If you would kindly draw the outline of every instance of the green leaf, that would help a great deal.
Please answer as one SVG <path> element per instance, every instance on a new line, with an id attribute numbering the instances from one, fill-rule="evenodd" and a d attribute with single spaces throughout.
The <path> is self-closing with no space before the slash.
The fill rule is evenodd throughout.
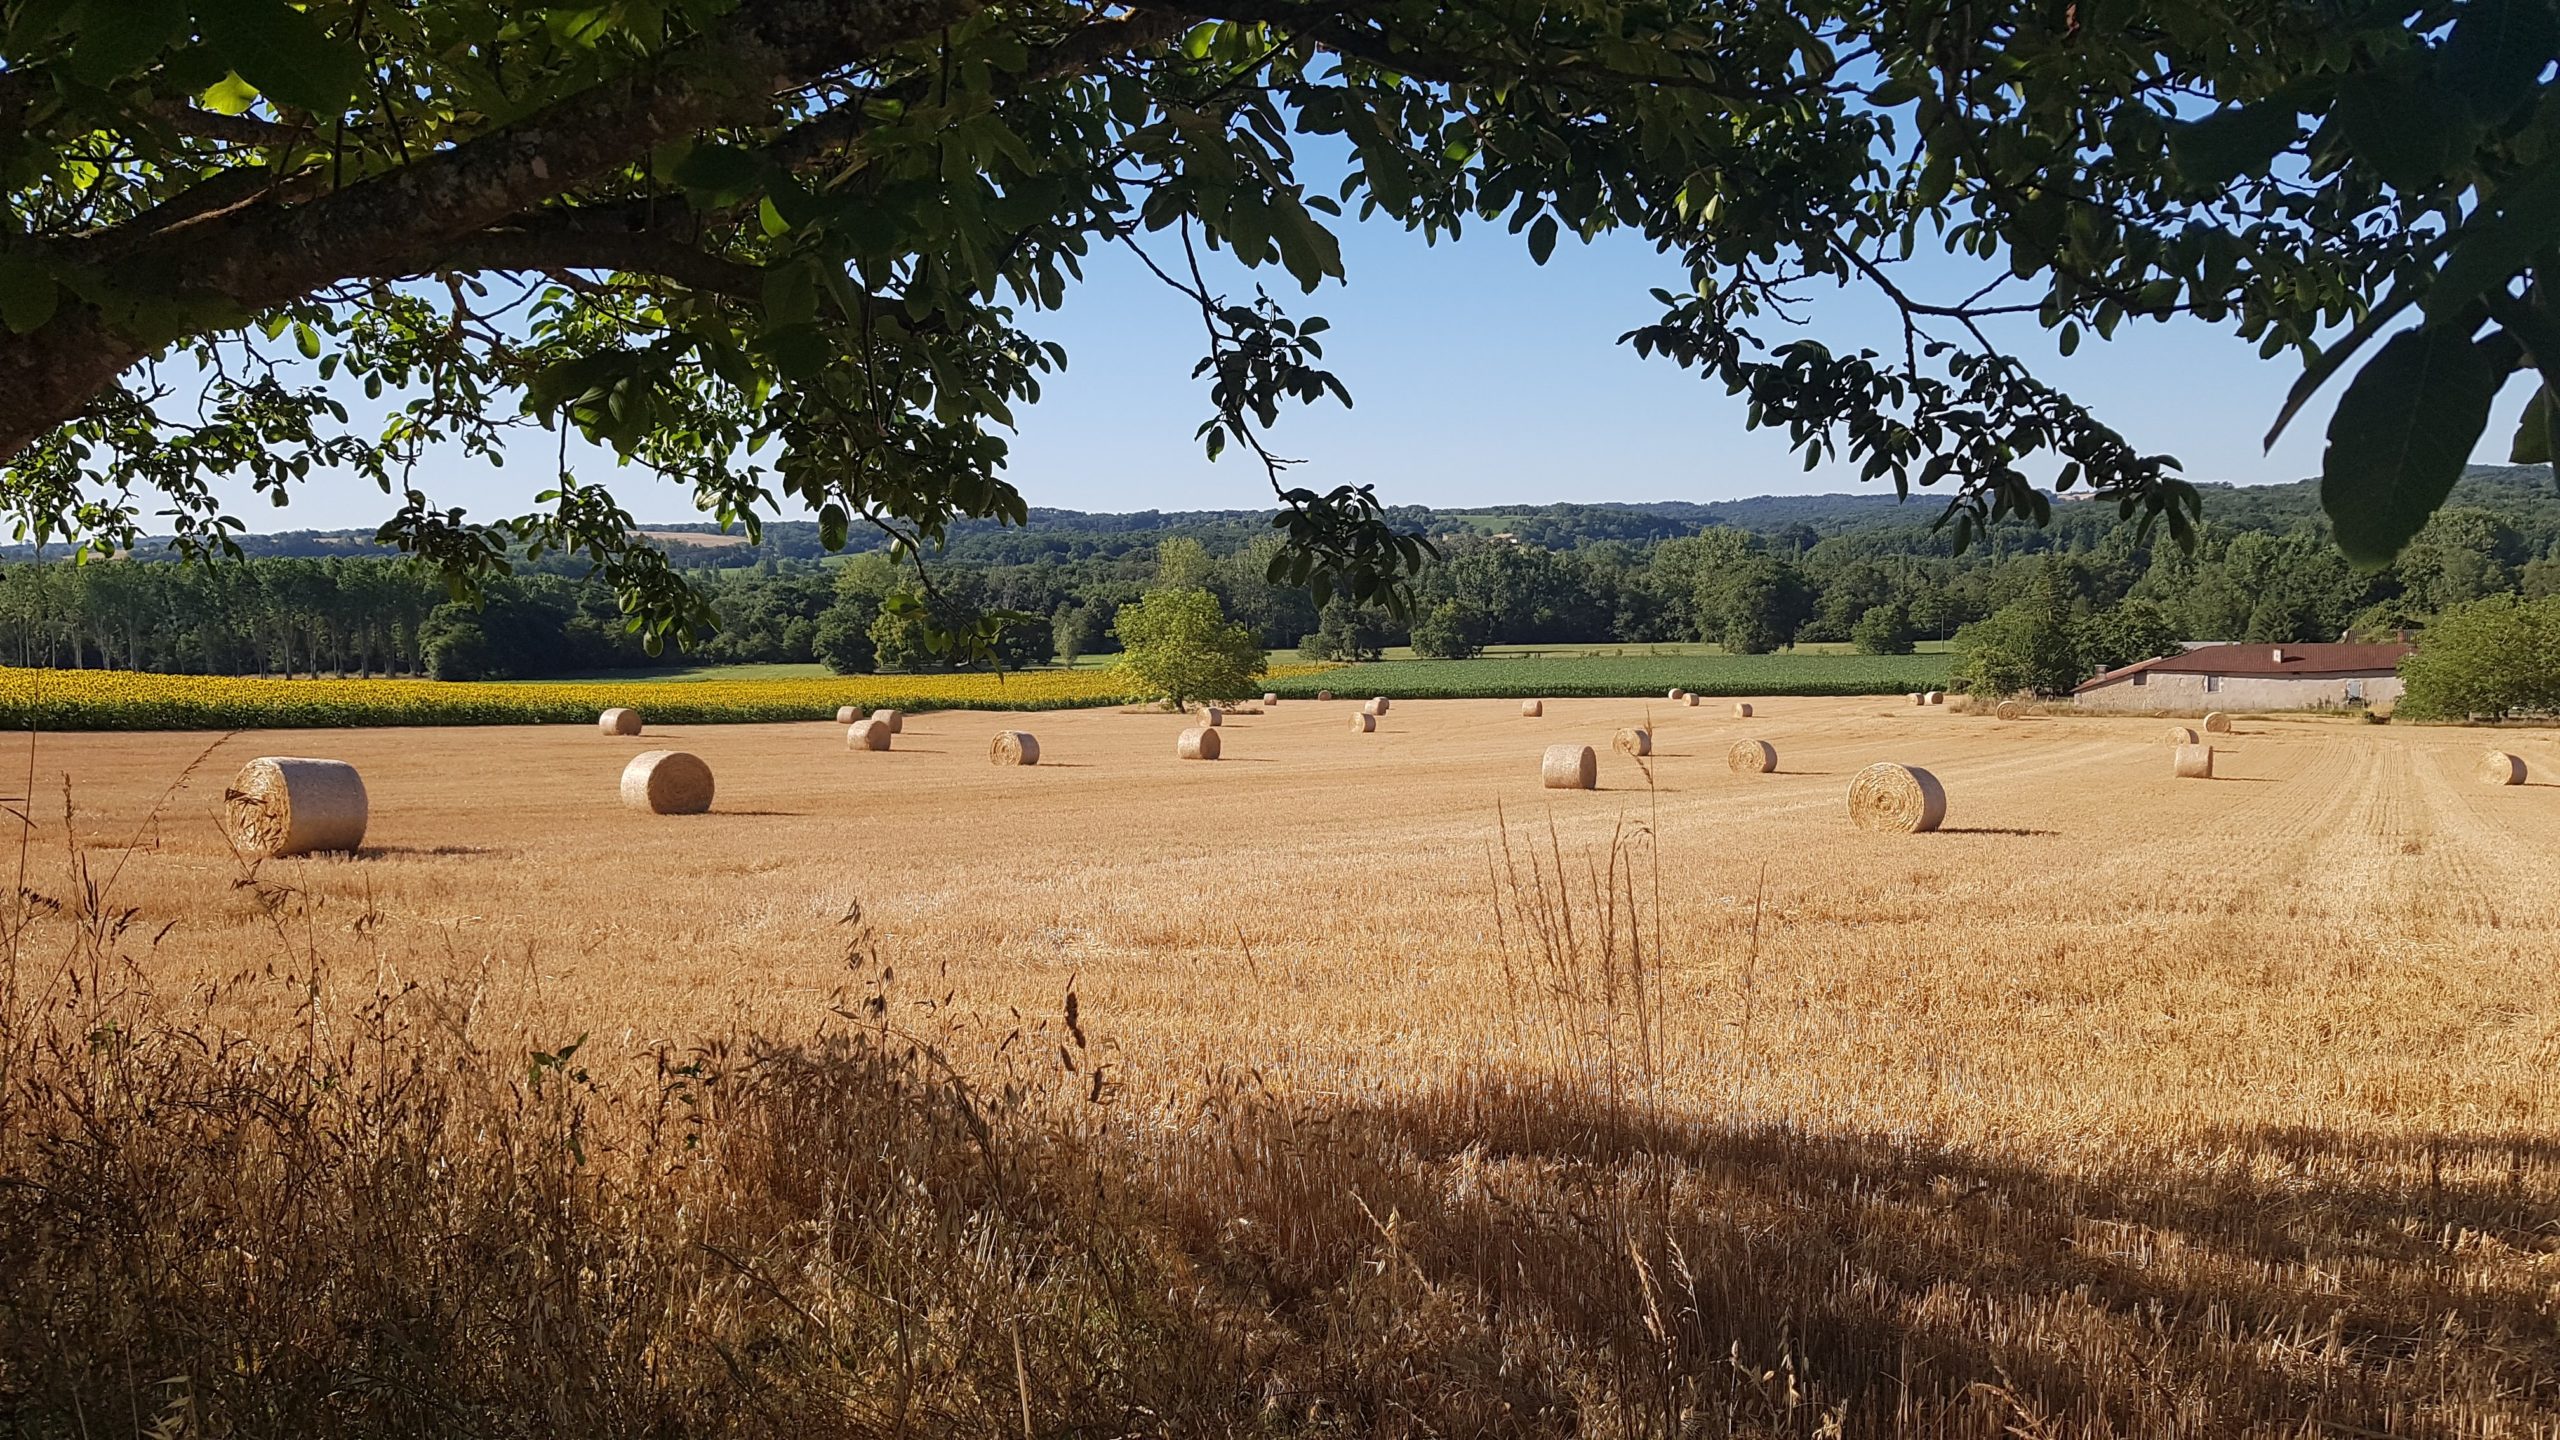
<path id="1" fill-rule="evenodd" d="M 21 257 L 0 256 L 0 323 L 18 334 L 27 334 L 43 327 L 54 315 L 58 305 L 59 291 L 48 269 L 35 261 Z"/>
<path id="2" fill-rule="evenodd" d="M 35 49 L 59 31 L 79 0 L 24 0 L 0 35 L 4 36 L 13 59 Z"/>
<path id="3" fill-rule="evenodd" d="M 2261 171 L 2300 135 L 2299 121 L 2291 102 L 2269 100 L 2222 110 L 2193 122 L 2170 124 L 2167 137 L 2169 156 L 2181 176 L 2200 189 L 2219 190 L 2240 176 Z"/>
<path id="4" fill-rule="evenodd" d="M 1542 266 L 1548 261 L 1555 247 L 1558 234 L 1558 224 L 1554 216 L 1550 214 L 1540 216 L 1529 229 L 1527 242 L 1530 254 L 1534 262 Z"/>
<path id="5" fill-rule="evenodd" d="M 2560 18 L 2550 0 L 2468 0 L 2461 6 L 2442 52 L 2448 86 L 2463 98 L 2472 114 L 2489 123 L 2502 120 L 2533 95 L 2538 78 L 2549 63 L 2560 56 Z"/>
<path id="6" fill-rule="evenodd" d="M 2294 417 L 2323 384 L 2394 317 L 2414 301 L 2415 294 L 2405 286 L 2395 290 L 2346 336 L 2320 351 L 2297 380 L 2262 443 L 2270 450 Z"/>
<path id="7" fill-rule="evenodd" d="M 2546 386 L 2537 389 L 2525 408 L 2511 443 L 2509 461 L 2518 464 L 2550 464 L 2553 459 L 2551 425 L 2553 416 L 2552 393 Z"/>
<path id="8" fill-rule="evenodd" d="M 1898 76 L 1887 79 L 1869 91 L 1865 98 L 1869 104 L 1882 108 L 1896 108 L 1918 99 L 1925 92 L 1918 82 Z"/>
<path id="9" fill-rule="evenodd" d="M 2352 71 L 2340 80 L 2337 112 L 2350 148 L 2392 187 L 2413 192 L 2430 192 L 2443 179 L 2460 140 L 2464 116 L 2461 98 L 2446 89 L 2435 74 L 2414 55 L 2386 68 Z"/>
<path id="10" fill-rule="evenodd" d="M 626 366 L 629 358 L 623 351 L 608 351 L 555 362 L 537 373 L 526 389 L 525 409 L 530 413 L 541 414 L 573 402 L 590 393 L 616 371 Z"/>
<path id="11" fill-rule="evenodd" d="M 247 112 L 259 98 L 259 91 L 234 72 L 205 90 L 199 97 L 199 104 L 213 113 L 236 116 Z"/>
<path id="12" fill-rule="evenodd" d="M 2516 338 L 2525 348 L 2527 360 L 2540 372 L 2545 385 L 2560 391 L 2560 321 L 2541 303 L 2528 302 L 2502 307 L 2497 317 L 2502 330 Z"/>
<path id="13" fill-rule="evenodd" d="M 674 166 L 673 179 L 716 209 L 737 203 L 755 190 L 763 177 L 766 162 L 751 151 L 723 145 L 709 144 L 694 147 Z"/>
<path id="14" fill-rule="evenodd" d="M 769 322 L 777 328 L 810 324 L 817 318 L 819 306 L 818 287 L 810 264 L 805 262 L 783 262 L 768 268 L 764 273 L 762 288 L 763 303 Z"/>
<path id="15" fill-rule="evenodd" d="M 1344 274 L 1338 239 L 1306 210 L 1284 194 L 1276 197 L 1270 215 L 1275 222 L 1271 237 L 1278 246 L 1283 263 L 1306 291 L 1313 292 L 1325 276 L 1340 277 Z"/>
<path id="16" fill-rule="evenodd" d="M 317 20 L 282 0 L 195 0 L 196 19 L 204 37 L 220 61 L 274 101 L 324 117 L 339 116 L 366 79 L 364 57 L 353 43 L 331 39 Z"/>
<path id="17" fill-rule="evenodd" d="M 2448 318 L 2493 289 L 2499 289 L 2530 264 L 2534 256 L 2560 239 L 2560 152 L 2554 152 L 2489 198 L 2464 226 L 2449 259 L 2423 298 L 2421 310 L 2432 320 Z"/>
<path id="18" fill-rule="evenodd" d="M 186 0 L 87 0 L 70 58 L 70 71 L 86 84 L 102 87 L 144 69 L 172 44 L 182 38 L 187 18 Z"/>
<path id="19" fill-rule="evenodd" d="M 805 378 L 822 370 L 834 359 L 834 352 L 824 332 L 814 325 L 792 325 L 768 331 L 763 338 L 763 349 L 779 375 L 787 379 Z"/>
<path id="20" fill-rule="evenodd" d="M 2395 335 L 2357 375 L 2331 418 L 2320 493 L 2343 553 L 2358 565 L 2372 570 L 2390 562 L 2435 512 L 2461 474 L 2485 428 L 2492 401 L 2507 372 L 2487 351 L 2453 328 L 2424 326 Z"/>
<path id="21" fill-rule="evenodd" d="M 613 26 L 614 17 L 609 7 L 589 6 L 550 9 L 543 16 L 544 28 L 554 42 L 566 48 L 593 49 Z"/>

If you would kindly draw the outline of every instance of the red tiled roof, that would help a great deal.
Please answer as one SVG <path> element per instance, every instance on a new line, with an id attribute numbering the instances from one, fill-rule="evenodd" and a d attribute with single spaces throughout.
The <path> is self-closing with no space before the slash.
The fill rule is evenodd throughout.
<path id="1" fill-rule="evenodd" d="M 2257 677 L 2334 675 L 2389 672 L 2415 647 L 2397 642 L 2373 644 L 2323 643 L 2268 645 L 2258 644 L 2205 646 L 2176 655 L 2143 661 L 2101 674 L 2075 688 L 2076 693 L 2124 679 L 2139 672 Z"/>

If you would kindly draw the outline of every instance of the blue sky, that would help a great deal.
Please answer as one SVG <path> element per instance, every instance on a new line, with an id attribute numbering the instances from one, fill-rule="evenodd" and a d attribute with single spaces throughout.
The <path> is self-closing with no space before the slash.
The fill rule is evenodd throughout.
<path id="1" fill-rule="evenodd" d="M 1641 360 L 1616 337 L 1656 317 L 1650 288 L 1681 288 L 1679 268 L 1630 236 L 1561 245 L 1544 268 L 1531 262 L 1520 239 L 1488 226 L 1433 247 L 1389 225 L 1342 224 L 1348 281 L 1305 296 L 1282 270 L 1212 272 L 1241 299 L 1259 277 L 1294 315 L 1322 314 L 1333 323 L 1325 357 L 1353 392 L 1354 409 L 1328 404 L 1287 414 L 1274 437 L 1279 453 L 1303 459 L 1295 484 L 1375 483 L 1383 500 L 1448 507 L 1572 501 L 1706 500 L 1861 488 L 1846 466 L 1805 471 L 1778 434 L 1746 430 L 1738 401 L 1662 360 Z M 1189 372 L 1201 352 L 1198 314 L 1121 251 L 1098 255 L 1060 313 L 1026 315 L 1026 328 L 1065 344 L 1071 364 L 1022 415 L 1008 475 L 1034 505 L 1093 510 L 1252 508 L 1271 500 L 1258 466 L 1234 452 L 1213 465 L 1191 436 L 1208 403 Z M 2231 334 L 2193 323 L 2132 326 L 2063 360 L 2044 333 L 2023 323 L 2001 336 L 2144 449 L 2178 455 L 2190 479 L 2260 484 L 2316 474 L 2332 387 L 2269 454 L 2259 441 L 2299 369 L 2290 357 L 2267 362 Z M 437 501 L 485 519 L 522 509 L 550 477 L 549 437 L 530 437 L 502 471 L 452 455 L 430 458 L 419 477 Z M 252 506 L 240 512 L 260 529 L 372 526 L 391 507 L 367 486 L 306 487 L 288 512 Z M 632 512 L 652 524 L 698 520 L 687 493 L 591 452 L 576 464 L 583 478 L 609 480 Z M 1810 332 L 1834 344 L 1896 344 L 1881 302 L 1860 291 L 1810 295 Z M 2527 390 L 2519 380 L 2504 396 L 2477 458 L 2498 463 Z M 1916 263 L 1904 281 L 1949 296 L 1970 288 L 1954 261 Z"/>

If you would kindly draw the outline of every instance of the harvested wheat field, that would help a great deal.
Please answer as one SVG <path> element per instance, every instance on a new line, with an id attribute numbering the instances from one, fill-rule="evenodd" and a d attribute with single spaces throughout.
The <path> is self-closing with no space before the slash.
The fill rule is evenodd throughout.
<path id="1" fill-rule="evenodd" d="M 2479 737 L 2460 730 L 2243 716 L 2202 783 L 2171 774 L 2156 719 L 1967 716 L 1894 698 L 1768 702 L 1752 721 L 1658 701 L 1551 699 L 1532 733 L 1514 701 L 1401 703 L 1373 736 L 1345 736 L 1349 700 L 1228 715 L 1221 764 L 1178 762 L 1179 716 L 1093 710 L 1042 715 L 1037 767 L 989 766 L 995 715 L 915 713 L 887 754 L 849 754 L 835 725 L 354 731 L 45 736 L 35 750 L 28 890 L 9 1011 L 16 1063 L 61 1071 L 9 1098 L 12 1134 L 112 1132 L 159 1168 L 10 1139 L 29 1189 L 0 1186 L 0 1268 L 90 1259 L 124 1278 L 0 1316 L 0 1413 L 122 1396 L 125 1374 L 185 1375 L 198 1413 L 248 1407 L 217 1355 L 283 1355 L 267 1378 L 352 1429 L 524 1404 L 561 1390 L 546 1345 L 582 1356 L 568 1428 L 963 1434 L 1753 1435 L 2560 1435 L 2560 787 L 2479 785 Z M 240 862 L 216 823 L 225 783 L 260 753 L 350 760 L 372 800 L 360 857 Z M 1948 797 L 1935 834 L 1868 833 L 1847 815 L 1849 778 L 1878 760 L 1927 769 Z M 87 1163 L 133 1225 L 199 1237 L 195 1259 L 120 1267 L 61 1205 Z M 617 776 L 641 746 L 697 753 L 719 777 L 711 814 L 654 816 L 618 803 Z M 157 1316 L 113 1363 L 49 1342 L 108 1312 Z M 1598 791 L 1542 789 L 1547 744 L 1594 745 Z M 265 1056 L 252 1106 L 208 1036 Z M 209 1241 L 185 1156 L 243 1233 Z M 2498 741 L 2542 772 L 2560 732 L 2505 730 Z M 43 1050 L 112 1018 L 127 1048 Z M 1774 746 L 1773 774 L 1728 769 L 1740 739 Z M 1632 726 L 1652 731 L 1645 760 L 1607 748 Z M 420 1316 L 369 1338 L 362 1316 Z"/>

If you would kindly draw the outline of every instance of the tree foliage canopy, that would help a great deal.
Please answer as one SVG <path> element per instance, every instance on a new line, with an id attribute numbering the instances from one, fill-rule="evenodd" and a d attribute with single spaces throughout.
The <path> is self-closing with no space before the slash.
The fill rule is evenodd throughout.
<path id="1" fill-rule="evenodd" d="M 2425 633 L 2425 643 L 2401 664 L 2405 692 L 2394 712 L 2409 718 L 2447 720 L 2560 712 L 2560 597 L 2526 601 L 2505 594 L 2458 606 L 2440 615 Z"/>
<path id="2" fill-rule="evenodd" d="M 2041 4 L 1540 0 L 593 0 L 0 0 L 0 444 L 8 501 L 33 533 L 120 546 L 148 526 L 213 551 L 237 528 L 212 487 L 227 476 L 279 499 L 318 472 L 363 476 L 393 497 L 384 535 L 468 581 L 528 549 L 588 556 L 653 634 L 702 620 L 702 608 L 605 487 L 564 473 L 530 514 L 474 523 L 409 483 L 429 447 L 489 455 L 520 425 L 575 431 L 692 490 L 707 514 L 742 525 L 805 504 L 835 544 L 859 524 L 929 543 L 958 517 L 1022 518 L 1001 433 L 1065 356 L 1036 332 L 1100 246 L 1127 247 L 1199 308 L 1205 445 L 1264 465 L 1282 502 L 1271 576 L 1393 603 L 1426 550 L 1361 487 L 1297 487 L 1264 436 L 1286 406 L 1349 397 L 1322 361 L 1323 320 L 1215 289 L 1204 251 L 1314 287 L 1341 274 L 1336 217 L 1374 214 L 1435 239 L 1501 225 L 1542 262 L 1563 237 L 1636 231 L 1667 256 L 1660 318 L 1625 337 L 1742 395 L 1752 421 L 1898 488 L 1941 486 L 1959 539 L 1995 517 L 2046 512 L 2033 472 L 2187 535 L 2199 503 L 2171 457 L 2143 453 L 2011 353 L 2018 318 L 2056 333 L 2064 351 L 2134 321 L 2194 317 L 2305 365 L 2281 426 L 2338 375 L 2324 498 L 2351 559 L 2386 561 L 2440 505 L 2511 374 L 2538 388 L 2516 456 L 2546 461 L 2560 326 L 2539 276 L 2560 237 L 2560 16 L 2551 0 Z M 1901 316 L 1900 344 L 1865 351 L 1779 330 L 1794 300 L 1833 283 L 1871 287 Z M 1923 246 L 1979 261 L 1982 289 L 1929 295 L 1906 262 Z M 1349 156 L 1339 187 L 1307 187 L 1296 150 L 1311 141 Z M 390 398 L 387 428 L 352 426 L 335 385 Z"/>
<path id="3" fill-rule="evenodd" d="M 1179 704 L 1197 700 L 1232 700 L 1242 697 L 1267 669 L 1266 655 L 1252 631 L 1228 621 L 1215 596 L 1205 589 L 1157 589 L 1119 611 L 1114 631 L 1125 649 L 1120 666 L 1145 687 Z"/>

